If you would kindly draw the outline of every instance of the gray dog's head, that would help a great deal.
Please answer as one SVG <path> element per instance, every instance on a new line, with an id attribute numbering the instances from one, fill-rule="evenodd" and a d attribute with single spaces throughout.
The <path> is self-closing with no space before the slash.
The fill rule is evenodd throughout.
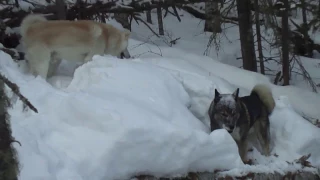
<path id="1" fill-rule="evenodd" d="M 232 94 L 221 94 L 215 89 L 214 105 L 213 108 L 214 114 L 214 118 L 216 122 L 220 127 L 225 129 L 230 133 L 232 133 L 240 116 L 240 106 L 238 101 L 239 97 L 238 96 L 239 92 L 239 88 L 237 88 L 235 92 Z"/>

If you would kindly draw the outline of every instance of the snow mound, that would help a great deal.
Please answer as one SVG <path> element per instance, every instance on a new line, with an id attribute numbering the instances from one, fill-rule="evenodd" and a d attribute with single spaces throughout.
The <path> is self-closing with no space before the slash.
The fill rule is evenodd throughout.
<path id="1" fill-rule="evenodd" d="M 109 56 L 103 57 L 95 56 L 94 60 L 78 68 L 69 86 L 64 89 L 57 89 L 40 78 L 33 78 L 29 75 L 22 74 L 9 57 L 2 54 L 1 68 L 8 78 L 19 85 L 23 94 L 38 108 L 39 113 L 27 112 L 22 112 L 20 102 L 16 103 L 10 112 L 14 137 L 21 142 L 22 147 L 16 146 L 22 166 L 21 180 L 54 179 L 91 179 L 95 180 L 106 179 L 125 179 L 138 174 L 152 174 L 157 176 L 174 175 L 182 175 L 191 170 L 198 171 L 211 171 L 215 169 L 228 169 L 242 165 L 235 143 L 225 130 L 216 131 L 208 136 L 208 128 L 190 113 L 187 108 L 190 98 L 180 83 L 168 73 L 164 72 L 153 66 L 127 61 L 123 61 Z"/>

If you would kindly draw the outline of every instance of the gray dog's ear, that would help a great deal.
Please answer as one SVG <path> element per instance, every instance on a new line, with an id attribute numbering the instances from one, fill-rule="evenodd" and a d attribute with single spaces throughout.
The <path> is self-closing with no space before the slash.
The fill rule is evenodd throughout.
<path id="1" fill-rule="evenodd" d="M 221 97 L 220 94 L 217 90 L 216 88 L 215 90 L 214 103 L 218 103 L 219 102 Z"/>
<path id="2" fill-rule="evenodd" d="M 239 88 L 237 88 L 233 94 L 232 94 L 235 100 L 239 99 L 238 98 L 239 92 Z"/>
<path id="3" fill-rule="evenodd" d="M 220 96 L 220 94 L 217 90 L 216 88 L 215 91 L 215 98 L 219 98 Z"/>

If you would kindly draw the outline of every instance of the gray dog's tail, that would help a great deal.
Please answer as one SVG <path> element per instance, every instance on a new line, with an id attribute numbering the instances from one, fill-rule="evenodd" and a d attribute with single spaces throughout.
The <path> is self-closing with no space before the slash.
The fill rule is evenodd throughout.
<path id="1" fill-rule="evenodd" d="M 47 19 L 41 15 L 39 14 L 32 14 L 28 15 L 22 20 L 20 28 L 20 33 L 23 38 L 26 34 L 26 33 L 30 26 L 31 26 L 36 23 L 43 22 L 47 21 Z"/>
<path id="2" fill-rule="evenodd" d="M 273 98 L 272 93 L 270 89 L 270 88 L 265 85 L 261 84 L 256 84 L 258 85 L 255 85 L 251 92 L 251 94 L 256 93 L 259 97 L 262 102 L 267 108 L 269 114 L 271 114 L 275 106 L 275 102 Z"/>

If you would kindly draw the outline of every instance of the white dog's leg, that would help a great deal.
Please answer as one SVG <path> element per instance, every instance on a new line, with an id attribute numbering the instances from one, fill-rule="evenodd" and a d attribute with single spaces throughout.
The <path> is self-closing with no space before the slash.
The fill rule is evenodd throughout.
<path id="1" fill-rule="evenodd" d="M 47 77 L 49 78 L 53 76 L 60 64 L 62 60 L 60 57 L 58 57 L 56 53 L 52 53 L 51 55 L 51 59 L 48 71 L 48 73 Z"/>
<path id="2" fill-rule="evenodd" d="M 49 52 L 46 48 L 40 47 L 42 48 L 33 47 L 28 49 L 27 56 L 29 67 L 30 70 L 32 74 L 36 76 L 39 75 L 43 78 L 46 79 L 47 77 L 50 61 L 50 50 Z"/>
<path id="3" fill-rule="evenodd" d="M 86 63 L 92 60 L 92 58 L 94 54 L 93 54 L 90 52 L 86 53 L 86 54 L 84 58 L 84 63 Z"/>

